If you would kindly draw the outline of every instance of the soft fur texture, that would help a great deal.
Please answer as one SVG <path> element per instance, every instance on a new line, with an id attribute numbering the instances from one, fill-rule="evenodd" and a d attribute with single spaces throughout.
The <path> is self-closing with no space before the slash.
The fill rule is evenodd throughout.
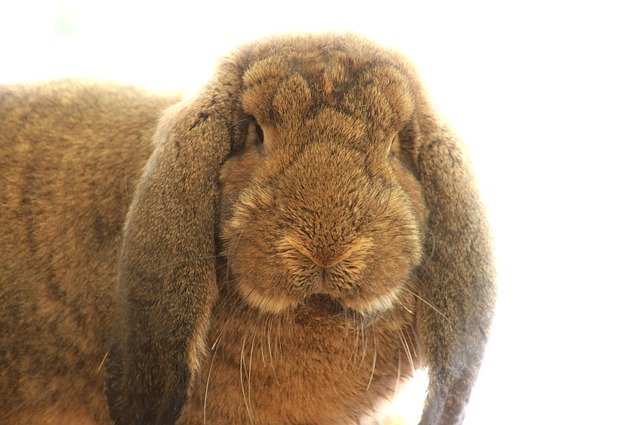
<path id="1" fill-rule="evenodd" d="M 421 424 L 458 424 L 461 420 L 482 356 L 493 309 L 494 278 L 487 224 L 460 144 L 438 119 L 410 65 L 402 57 L 355 36 L 282 36 L 246 46 L 222 61 L 214 78 L 195 97 L 180 101 L 129 88 L 75 81 L 0 88 L 0 330 L 0 424 L 108 424 L 110 416 L 116 424 L 310 424 L 325 425 L 366 423 L 415 368 L 429 367 L 429 392 Z"/>

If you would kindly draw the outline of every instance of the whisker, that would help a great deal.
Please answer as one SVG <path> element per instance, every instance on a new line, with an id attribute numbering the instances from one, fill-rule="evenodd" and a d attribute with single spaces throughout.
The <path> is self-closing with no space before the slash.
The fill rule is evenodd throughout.
<path id="1" fill-rule="evenodd" d="M 206 425 L 207 417 L 206 418 L 207 411 L 206 406 L 207 408 L 208 390 L 210 382 L 211 374 L 213 366 L 215 356 L 216 355 L 212 356 L 206 382 L 205 389 L 203 404 L 203 425 Z"/>
<path id="2" fill-rule="evenodd" d="M 402 330 L 398 330 L 398 334 L 400 337 L 400 341 L 404 349 L 411 367 L 412 371 L 415 371 L 415 367 L 411 353 L 407 342 L 405 338 Z"/>
<path id="3" fill-rule="evenodd" d="M 216 355 L 219 348 L 221 344 L 220 343 L 229 323 L 233 321 L 235 317 L 237 309 L 235 307 L 238 303 L 237 297 L 234 301 L 233 307 L 231 308 L 232 314 L 226 319 L 224 324 L 218 336 L 210 348 L 211 352 L 211 360 L 206 383 L 205 388 L 205 392 L 203 404 L 203 423 L 206 424 L 206 415 L 207 409 L 206 409 L 208 398 L 208 389 L 210 384 L 211 374 Z M 223 298 L 220 302 L 226 301 L 228 299 Z"/>
<path id="4" fill-rule="evenodd" d="M 280 351 L 281 361 L 283 358 L 283 353 L 281 341 L 282 337 L 281 333 L 281 329 L 282 319 L 278 319 L 280 320 L 277 320 L 276 341 L 276 347 L 275 345 L 276 351 Z"/>
<path id="5" fill-rule="evenodd" d="M 233 303 L 230 310 L 232 313 L 226 320 L 220 333 L 210 348 L 213 352 L 213 357 L 216 354 L 219 344 L 224 333 L 229 323 L 235 319 L 237 314 L 238 308 L 237 308 L 240 301 L 237 297 Z"/>
<path id="6" fill-rule="evenodd" d="M 402 354 L 399 346 L 398 349 L 398 370 L 397 374 L 396 385 L 394 391 L 394 399 L 396 398 L 400 383 L 401 374 L 402 362 Z"/>
<path id="7" fill-rule="evenodd" d="M 273 318 L 269 318 L 267 326 L 268 326 L 267 331 L 267 335 L 268 353 L 270 361 L 271 368 L 277 385 L 279 388 L 280 384 L 275 369 L 275 367 L 272 354 L 271 343 L 270 338 L 273 321 Z"/>
<path id="8" fill-rule="evenodd" d="M 354 315 L 354 329 L 355 333 L 354 344 L 354 348 L 350 357 L 349 363 L 350 361 L 350 364 L 353 360 L 353 365 L 355 365 L 356 357 L 357 359 L 357 352 L 359 336 L 359 332 L 360 328 L 357 324 L 357 319 Z"/>
<path id="9" fill-rule="evenodd" d="M 106 360 L 109 353 L 109 351 L 107 351 L 104 356 L 98 367 L 97 371 L 99 372 L 103 366 Z"/>
<path id="10" fill-rule="evenodd" d="M 248 377 L 247 384 L 248 402 L 250 406 L 251 404 L 251 382 L 252 362 L 253 354 L 255 339 L 255 332 L 252 339 L 252 340 L 250 352 L 249 362 Z"/>
<path id="11" fill-rule="evenodd" d="M 362 329 L 362 333 L 361 331 L 362 337 L 363 349 L 360 363 L 359 367 L 362 367 L 362 365 L 365 359 L 367 350 L 367 341 L 366 337 L 367 329 L 363 328 Z"/>
<path id="12" fill-rule="evenodd" d="M 413 337 L 411 338 L 413 347 L 419 364 L 420 364 L 420 368 L 421 367 L 425 366 L 422 364 L 423 352 L 421 348 L 420 340 L 417 334 L 415 327 L 413 323 L 409 324 L 409 328 L 411 331 Z"/>
<path id="13" fill-rule="evenodd" d="M 442 317 L 453 327 L 453 322 L 442 312 L 438 309 L 432 304 L 427 301 L 419 295 L 416 292 L 409 289 L 409 290 L 414 297 L 432 309 Z"/>
<path id="14" fill-rule="evenodd" d="M 264 344 L 262 340 L 260 340 L 260 354 L 261 352 L 262 363 L 264 367 L 267 367 L 267 364 L 264 351 Z M 263 337 L 264 329 L 261 329 L 260 332 L 260 336 Z M 266 329 L 266 325 L 262 325 L 265 327 Z"/>
<path id="15" fill-rule="evenodd" d="M 247 335 L 245 334 L 243 338 L 241 349 L 241 353 L 239 365 L 240 373 L 240 379 L 241 389 L 243 396 L 244 403 L 245 405 L 250 422 L 253 423 L 250 406 L 245 390 L 244 381 L 245 381 L 244 374 L 245 374 L 244 367 L 244 356 L 245 346 Z"/>
<path id="16" fill-rule="evenodd" d="M 369 381 L 367 387 L 368 391 L 370 387 L 374 377 L 376 365 L 377 357 L 377 344 L 375 332 L 375 325 L 373 325 L 374 329 L 373 330 L 374 350 L 373 359 L 372 369 Z"/>
<path id="17" fill-rule="evenodd" d="M 413 315 L 413 311 L 408 308 L 405 304 L 405 303 L 402 302 L 400 298 L 399 298 L 396 300 L 401 307 L 408 312 L 408 313 Z"/>
<path id="18" fill-rule="evenodd" d="M 344 320 L 345 324 L 344 329 L 345 332 L 344 337 L 345 339 L 348 338 L 350 330 L 350 328 L 347 322 L 351 317 L 349 316 L 351 316 L 348 311 L 349 310 L 343 309 L 342 315 L 343 315 Z"/>

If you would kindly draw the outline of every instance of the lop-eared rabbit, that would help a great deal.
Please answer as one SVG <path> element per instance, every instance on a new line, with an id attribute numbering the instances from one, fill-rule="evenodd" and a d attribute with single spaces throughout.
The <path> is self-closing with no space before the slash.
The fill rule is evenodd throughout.
<path id="1" fill-rule="evenodd" d="M 116 85 L 71 81 L 0 87 L 0 424 L 134 425 L 138 424 L 287 425 L 344 425 L 374 423 L 398 389 L 418 369 L 427 368 L 429 389 L 420 424 L 460 424 L 482 357 L 493 312 L 494 276 L 489 229 L 461 144 L 434 111 L 414 70 L 403 57 L 354 35 L 300 35 L 275 37 L 244 46 L 221 62 L 214 76 L 196 95 L 183 99 Z"/>

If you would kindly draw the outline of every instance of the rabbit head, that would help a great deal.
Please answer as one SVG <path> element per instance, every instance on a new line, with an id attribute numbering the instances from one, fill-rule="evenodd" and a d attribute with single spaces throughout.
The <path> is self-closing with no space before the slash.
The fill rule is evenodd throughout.
<path id="1" fill-rule="evenodd" d="M 316 295 L 322 295 L 362 315 L 379 314 L 395 306 L 397 300 L 408 295 L 406 284 L 422 256 L 424 229 L 427 213 L 420 184 L 413 172 L 408 157 L 412 141 L 399 136 L 414 112 L 414 101 L 407 78 L 394 62 L 383 56 L 372 58 L 370 52 L 351 53 L 344 45 L 318 46 L 291 43 L 290 48 L 260 53 L 243 74 L 243 90 L 240 97 L 246 131 L 245 144 L 237 154 L 230 157 L 221 168 L 221 226 L 222 252 L 228 261 L 235 288 L 249 304 L 264 312 L 277 313 L 293 308 Z"/>

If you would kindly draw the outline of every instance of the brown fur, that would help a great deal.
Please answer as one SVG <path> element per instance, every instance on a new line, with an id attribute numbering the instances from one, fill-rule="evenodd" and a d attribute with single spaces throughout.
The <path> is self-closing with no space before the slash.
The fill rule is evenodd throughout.
<path id="1" fill-rule="evenodd" d="M 430 389 L 421 424 L 459 424 L 479 366 L 493 310 L 493 270 L 486 222 L 460 144 L 435 115 L 414 72 L 402 57 L 355 36 L 283 36 L 243 47 L 221 63 L 215 77 L 195 97 L 179 101 L 124 87 L 74 82 L 0 88 L 0 297 L 0 423 L 48 423 L 107 424 L 109 414 L 116 424 L 356 424 L 370 416 L 416 368 L 429 367 Z"/>

